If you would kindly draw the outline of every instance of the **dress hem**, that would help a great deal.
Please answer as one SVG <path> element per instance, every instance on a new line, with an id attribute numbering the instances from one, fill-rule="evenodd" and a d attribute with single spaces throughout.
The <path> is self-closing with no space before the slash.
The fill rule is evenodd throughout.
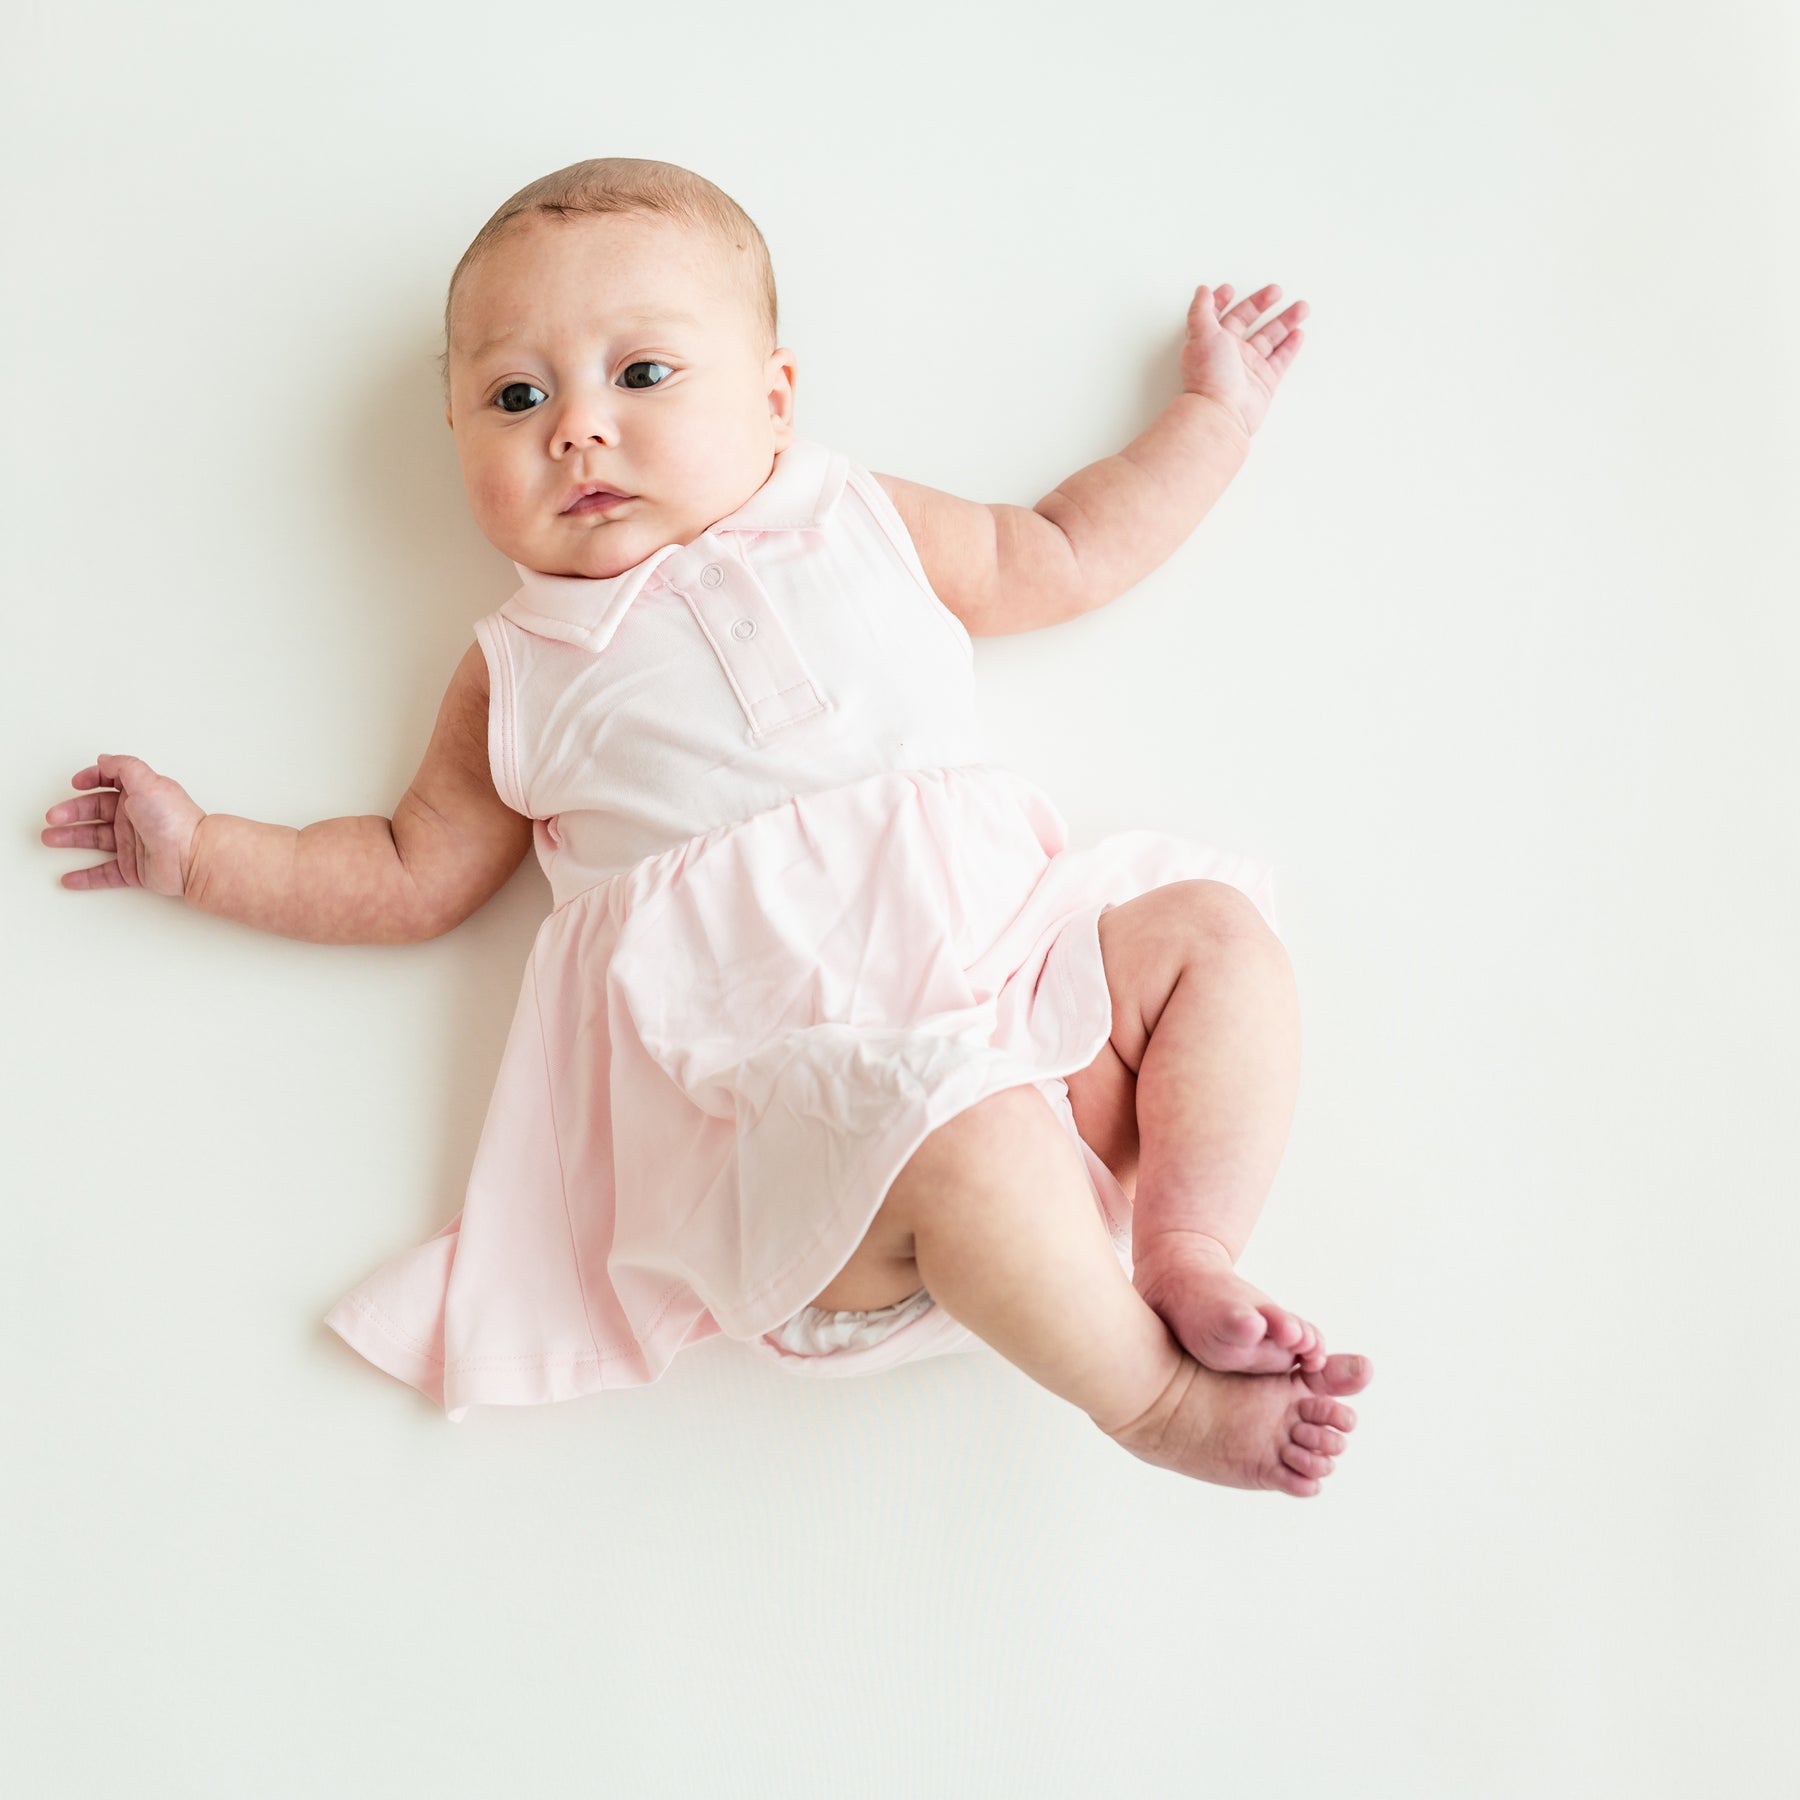
<path id="1" fill-rule="evenodd" d="M 895 1179 L 932 1131 L 990 1095 L 1016 1086 L 1058 1083 L 1089 1065 L 1110 1033 L 1111 1008 L 1098 941 L 1098 917 L 1118 902 L 1099 902 L 1061 921 L 1044 955 L 1075 1019 L 1090 1016 L 1070 960 L 1099 973 L 1099 1026 L 1087 1032 L 1079 1048 L 1036 1070 L 1002 1052 L 973 1065 L 977 1080 L 939 1088 L 929 1097 L 923 1122 L 915 1117 L 879 1141 L 863 1166 L 887 1172 L 866 1217 L 843 1254 L 801 1257 L 761 1291 L 784 1295 L 778 1307 L 760 1306 L 752 1317 L 777 1312 L 767 1324 L 733 1330 L 711 1313 L 680 1347 L 720 1334 L 804 1378 L 869 1375 L 929 1356 L 980 1351 L 985 1342 L 938 1303 L 877 1344 L 810 1357 L 772 1343 L 771 1335 L 832 1280 L 854 1252 Z M 444 1362 L 360 1293 L 352 1290 L 335 1304 L 323 1321 L 362 1357 L 442 1406 L 451 1422 L 461 1422 L 471 1405 L 555 1404 L 625 1384 L 607 1382 L 602 1365 L 609 1360 L 644 1364 L 642 1349 L 609 1359 L 595 1352 L 556 1355 L 513 1369 Z M 1120 1225 L 1128 1235 L 1130 1202 L 1067 1116 L 1066 1128 L 1084 1162 L 1103 1223 L 1127 1273 L 1131 1267 Z M 836 1223 L 816 1237 L 814 1247 L 844 1241 Z M 647 1378 L 656 1381 L 670 1364 L 665 1360 Z M 1067 1113 L 1066 1089 L 1058 1113 Z"/>

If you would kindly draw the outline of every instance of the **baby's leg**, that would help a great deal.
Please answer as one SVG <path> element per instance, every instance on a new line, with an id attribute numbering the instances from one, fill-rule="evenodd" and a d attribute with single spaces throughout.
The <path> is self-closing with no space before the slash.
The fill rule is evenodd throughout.
<path id="1" fill-rule="evenodd" d="M 1138 1148 L 1132 1243 L 1134 1285 L 1202 1365 L 1246 1374 L 1318 1369 L 1325 1357 L 1317 1330 L 1234 1273 L 1279 1165 L 1295 1102 L 1299 1068 L 1299 1019 L 1294 979 L 1286 951 L 1245 894 L 1222 882 L 1197 880 L 1171 884 L 1102 914 L 1100 932 L 1114 1014 L 1110 1047 L 1133 1074 Z M 1082 1117 L 1073 1080 L 1070 1103 Z"/>
<path id="2" fill-rule="evenodd" d="M 1275 1488 L 1299 1496 L 1317 1493 L 1355 1416 L 1336 1396 L 1357 1391 L 1365 1382 L 1352 1357 L 1334 1356 L 1317 1372 L 1254 1376 L 1217 1374 L 1194 1362 L 1127 1278 L 1101 1224 L 1084 1164 L 1042 1093 L 1027 1086 L 1003 1091 L 965 1110 L 928 1136 L 890 1188 L 880 1215 L 888 1232 L 908 1234 L 920 1281 L 951 1315 L 1046 1388 L 1085 1410 L 1102 1429 L 1149 1462 L 1225 1485 Z"/>

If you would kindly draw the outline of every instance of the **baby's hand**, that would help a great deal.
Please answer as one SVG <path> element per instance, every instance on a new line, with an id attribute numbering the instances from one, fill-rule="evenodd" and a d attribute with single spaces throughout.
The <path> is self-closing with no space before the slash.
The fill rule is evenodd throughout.
<path id="1" fill-rule="evenodd" d="M 52 824 L 40 834 L 44 844 L 117 851 L 116 860 L 63 874 L 60 885 L 75 889 L 126 886 L 146 887 L 163 895 L 184 896 L 199 822 L 205 815 L 180 785 L 135 757 L 101 754 L 96 763 L 74 773 L 72 785 L 87 788 L 111 786 L 107 791 L 57 803 L 44 815 Z"/>
<path id="2" fill-rule="evenodd" d="M 1302 299 L 1251 333 L 1252 322 L 1281 293 L 1278 284 L 1270 284 L 1226 311 L 1233 289 L 1226 283 L 1214 290 L 1203 285 L 1197 289 L 1187 317 L 1187 336 L 1181 356 L 1181 375 L 1184 391 L 1218 401 L 1237 416 L 1247 434 L 1255 434 L 1278 384 L 1295 357 L 1304 337 L 1297 324 L 1310 310 Z"/>

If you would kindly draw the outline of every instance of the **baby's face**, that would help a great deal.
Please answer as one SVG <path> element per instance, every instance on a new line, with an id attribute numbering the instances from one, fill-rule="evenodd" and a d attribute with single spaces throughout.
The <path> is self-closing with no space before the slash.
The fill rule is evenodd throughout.
<path id="1" fill-rule="evenodd" d="M 545 573 L 598 577 L 617 575 L 668 543 L 688 543 L 746 501 L 768 478 L 775 455 L 792 441 L 795 364 L 791 351 L 759 343 L 749 300 L 713 240 L 661 217 L 602 215 L 523 222 L 463 276 L 455 297 L 446 417 L 455 437 L 471 509 L 484 536 L 512 560 Z M 592 481 L 633 497 L 599 510 L 567 511 L 573 491 Z"/>

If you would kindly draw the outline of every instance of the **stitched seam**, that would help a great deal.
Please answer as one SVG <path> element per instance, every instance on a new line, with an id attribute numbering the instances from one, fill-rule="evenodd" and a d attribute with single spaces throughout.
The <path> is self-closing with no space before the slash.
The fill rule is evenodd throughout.
<path id="1" fill-rule="evenodd" d="M 408 1333 L 365 1297 L 353 1291 L 344 1297 L 363 1318 L 396 1343 L 418 1355 L 435 1366 L 442 1368 L 444 1360 L 433 1353 L 428 1346 Z"/>
<path id="2" fill-rule="evenodd" d="M 697 600 L 685 589 L 677 589 L 708 644 L 738 703 L 752 742 L 830 709 L 830 704 L 810 674 L 802 681 L 754 703 L 748 697 L 733 669 L 730 657 L 708 624 Z M 818 698 L 818 704 L 775 725 L 763 726 L 758 724 L 754 707 L 802 688 L 809 688 Z"/>
<path id="3" fill-rule="evenodd" d="M 526 786 L 519 757 L 517 702 L 519 670 L 510 642 L 503 630 L 498 632 L 507 676 L 503 720 L 508 774 L 521 812 L 529 816 L 532 810 L 530 795 Z"/>
<path id="4" fill-rule="evenodd" d="M 750 703 L 731 666 L 730 661 L 708 627 L 698 602 L 683 588 L 678 591 L 710 648 L 736 699 L 746 723 L 754 734 L 756 726 Z"/>
<path id="5" fill-rule="evenodd" d="M 762 738 L 827 710 L 829 704 L 811 679 L 795 684 L 768 697 L 761 705 L 767 705 L 803 691 L 813 694 L 815 704 L 804 711 L 791 714 L 774 725 L 758 726 L 753 718 L 750 723 L 753 737 Z"/>
<path id="6" fill-rule="evenodd" d="M 633 1345 L 612 1350 L 585 1352 L 576 1351 L 547 1355 L 488 1356 L 460 1358 L 445 1366 L 458 1371 L 511 1370 L 533 1370 L 553 1367 L 584 1367 L 631 1359 L 641 1353 L 642 1346 Z"/>
<path id="7" fill-rule="evenodd" d="M 491 759 L 499 764 L 497 780 L 503 787 L 501 798 L 516 811 L 529 815 L 530 807 L 518 765 L 514 699 L 518 672 L 502 621 L 489 617 L 478 622 L 477 632 L 490 652 L 490 724 Z"/>
<path id="8" fill-rule="evenodd" d="M 871 475 L 865 480 L 862 472 L 853 466 L 848 472 L 847 483 L 857 494 L 898 554 L 907 571 L 924 595 L 932 612 L 950 633 L 960 653 L 972 663 L 973 647 L 966 628 L 931 586 L 905 524 L 891 500 Z"/>

